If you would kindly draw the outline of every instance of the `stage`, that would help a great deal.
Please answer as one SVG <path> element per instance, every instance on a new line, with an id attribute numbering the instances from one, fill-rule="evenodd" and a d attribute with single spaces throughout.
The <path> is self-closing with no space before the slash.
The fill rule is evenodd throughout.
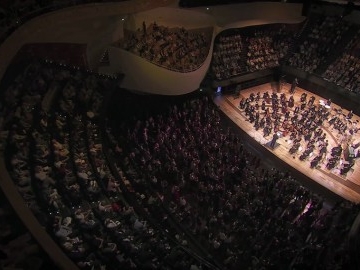
<path id="1" fill-rule="evenodd" d="M 266 151 L 272 154 L 272 158 L 278 158 L 308 178 L 316 182 L 327 189 L 348 200 L 356 203 L 360 203 L 360 167 L 359 158 L 352 158 L 352 168 L 344 174 L 341 170 L 348 159 L 348 153 L 343 150 L 339 160 L 333 168 L 329 169 L 327 165 L 332 157 L 331 153 L 331 149 L 340 145 L 344 150 L 348 150 L 348 146 L 353 145 L 360 145 L 360 130 L 346 134 L 349 132 L 340 132 L 330 123 L 326 119 L 321 126 L 322 131 L 326 136 L 328 143 L 326 154 L 317 165 L 311 168 L 311 162 L 320 152 L 316 149 L 307 157 L 301 161 L 300 158 L 306 147 L 306 141 L 302 139 L 300 149 L 294 153 L 289 152 L 294 143 L 290 138 L 289 134 L 280 129 L 278 138 L 273 138 L 274 131 L 264 138 L 264 128 L 255 129 L 254 122 L 250 122 L 249 116 L 239 105 L 241 100 L 249 98 L 252 93 L 256 96 L 258 92 L 261 97 L 258 102 L 261 107 L 263 94 L 267 91 L 271 96 L 274 91 L 278 97 L 282 94 L 285 94 L 287 101 L 291 95 L 294 99 L 294 107 L 288 109 L 292 117 L 294 114 L 294 108 L 301 105 L 300 99 L 303 93 L 307 93 L 307 102 L 311 96 L 314 96 L 314 104 L 316 108 L 324 107 L 323 110 L 329 112 L 328 120 L 337 117 L 346 123 L 350 128 L 355 130 L 360 129 L 360 117 L 356 115 L 352 115 L 351 119 L 347 118 L 349 111 L 335 104 L 336 101 L 329 102 L 324 98 L 316 95 L 304 89 L 297 87 L 292 96 L 290 93 L 291 84 L 284 84 L 278 89 L 273 89 L 272 85 L 270 83 L 243 90 L 237 95 L 226 95 L 219 93 L 214 97 L 214 101 L 225 114 L 238 126 L 252 138 Z M 360 152 L 360 147 L 355 149 L 355 153 Z M 267 103 L 266 107 L 271 109 L 272 105 Z M 262 114 L 264 112 L 260 109 L 257 110 Z M 281 109 L 277 114 L 282 114 Z M 284 120 L 283 114 L 280 121 Z M 317 145 L 322 143 L 320 140 Z"/>

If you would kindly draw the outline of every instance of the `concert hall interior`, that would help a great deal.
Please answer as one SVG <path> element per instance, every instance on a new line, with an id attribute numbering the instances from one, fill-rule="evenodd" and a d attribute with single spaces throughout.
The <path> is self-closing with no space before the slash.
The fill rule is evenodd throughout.
<path id="1" fill-rule="evenodd" d="M 315 270 L 360 269 L 360 1 L 354 0 L 102 0 L 24 0 L 20 1 L 0 0 L 0 269 L 48 270 L 63 269 L 115 270 L 119 269 L 202 270 L 233 270 L 310 269 Z"/>

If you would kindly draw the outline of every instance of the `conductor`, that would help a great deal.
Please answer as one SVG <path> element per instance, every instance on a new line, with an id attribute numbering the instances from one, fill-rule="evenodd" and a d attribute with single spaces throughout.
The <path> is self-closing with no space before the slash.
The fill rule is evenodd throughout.
<path id="1" fill-rule="evenodd" d="M 275 132 L 271 141 L 269 145 L 272 149 L 274 149 L 276 142 L 279 137 L 279 134 L 276 132 Z"/>

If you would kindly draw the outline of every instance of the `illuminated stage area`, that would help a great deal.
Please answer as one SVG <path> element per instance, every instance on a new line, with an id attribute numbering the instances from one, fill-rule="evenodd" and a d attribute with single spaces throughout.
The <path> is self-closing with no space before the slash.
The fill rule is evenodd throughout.
<path id="1" fill-rule="evenodd" d="M 275 91 L 270 83 L 240 91 L 239 96 L 229 95 L 217 95 L 214 100 L 221 110 L 244 131 L 260 144 L 265 149 L 301 173 L 329 190 L 346 199 L 356 203 L 360 203 L 360 170 L 358 158 L 360 154 L 360 117 L 335 104 L 331 100 L 327 100 L 299 87 L 291 94 L 291 84 L 282 85 L 280 91 Z"/>

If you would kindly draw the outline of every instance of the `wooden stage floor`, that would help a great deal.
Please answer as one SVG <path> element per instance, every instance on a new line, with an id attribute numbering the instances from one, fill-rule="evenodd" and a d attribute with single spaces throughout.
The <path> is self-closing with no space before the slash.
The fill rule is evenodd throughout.
<path id="1" fill-rule="evenodd" d="M 283 136 L 277 140 L 277 146 L 273 149 L 267 146 L 273 135 L 272 133 L 264 139 L 262 127 L 256 132 L 253 123 L 250 123 L 245 115 L 244 110 L 240 109 L 239 104 L 242 98 L 248 98 L 252 92 L 256 95 L 260 91 L 261 97 L 266 90 L 270 95 L 274 92 L 270 83 L 239 91 L 241 96 L 218 94 L 214 98 L 214 102 L 230 119 L 255 140 L 265 149 L 274 155 L 288 164 L 304 175 L 338 195 L 348 200 L 356 203 L 360 203 L 360 162 L 358 158 L 355 158 L 355 163 L 351 170 L 345 175 L 340 175 L 340 168 L 341 164 L 337 164 L 334 168 L 330 170 L 326 168 L 326 164 L 329 157 L 331 157 L 330 150 L 335 146 L 344 144 L 342 135 L 325 121 L 322 127 L 323 131 L 327 134 L 327 139 L 329 143 L 326 159 L 318 164 L 320 165 L 312 169 L 310 165 L 311 160 L 315 157 L 315 155 L 303 161 L 299 160 L 300 153 L 290 154 L 289 151 L 292 145 L 289 136 Z M 307 93 L 307 102 L 312 95 L 316 98 L 314 104 L 319 107 L 320 100 L 326 100 L 304 89 L 297 87 L 293 96 L 295 101 L 295 106 L 300 104 L 300 97 L 303 92 Z M 349 112 L 344 108 L 340 108 L 333 101 L 329 109 L 331 113 L 329 119 L 338 112 L 337 109 L 341 109 L 345 115 Z M 288 101 L 289 95 L 290 85 L 285 83 L 278 93 L 279 98 L 281 93 L 285 94 Z M 360 143 L 360 130 L 347 141 L 353 144 Z M 354 115 L 351 120 L 354 126 L 360 127 L 360 116 Z M 261 107 L 262 98 L 259 103 Z"/>

